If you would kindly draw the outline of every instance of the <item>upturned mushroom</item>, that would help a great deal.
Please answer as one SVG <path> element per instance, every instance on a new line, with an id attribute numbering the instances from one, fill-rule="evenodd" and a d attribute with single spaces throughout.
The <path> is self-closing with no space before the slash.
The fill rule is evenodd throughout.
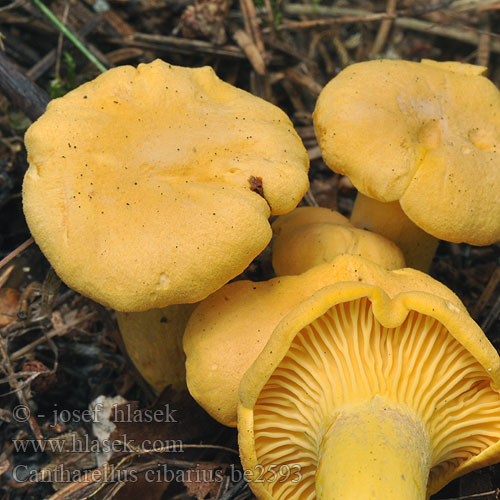
<path id="1" fill-rule="evenodd" d="M 314 114 L 314 126 L 324 160 L 331 169 L 349 177 L 359 192 L 352 216 L 354 225 L 370 229 L 391 239 L 403 250 L 408 265 L 427 271 L 440 239 L 458 243 L 464 242 L 474 245 L 488 245 L 500 240 L 500 91 L 484 75 L 487 68 L 466 64 L 425 60 L 419 63 L 406 61 L 380 60 L 350 65 L 328 83 L 319 97 Z"/>
<path id="2" fill-rule="evenodd" d="M 280 322 L 260 355 L 243 377 L 239 391 L 238 423 L 240 454 L 244 468 L 248 470 L 252 490 L 260 500 L 295 499 L 424 500 L 455 478 L 475 469 L 500 461 L 500 358 L 481 330 L 463 309 L 423 288 L 419 290 L 398 290 L 397 281 L 404 282 L 404 272 L 392 271 L 399 274 L 390 292 L 383 281 L 372 285 L 361 283 L 340 283 L 323 289 L 295 309 Z"/>
<path id="3" fill-rule="evenodd" d="M 307 189 L 308 158 L 305 149 L 287 116 L 278 107 L 221 81 L 211 68 L 182 68 L 157 60 L 152 63 L 114 68 L 49 104 L 44 115 L 35 122 L 26 133 L 29 167 L 23 183 L 23 204 L 27 223 L 36 242 L 62 280 L 70 287 L 102 304 L 123 312 L 134 312 L 199 301 L 242 272 L 267 245 L 273 234 L 267 217 L 293 210 Z M 144 344 L 128 337 L 129 329 L 124 329 L 124 342 L 134 359 L 146 358 L 156 351 L 136 352 L 146 343 L 149 330 L 145 328 L 140 334 Z M 152 343 L 158 337 L 152 330 Z"/>
<path id="4" fill-rule="evenodd" d="M 278 217 L 272 226 L 275 237 L 273 242 L 272 255 L 273 268 L 277 275 L 291 275 L 300 274 L 315 266 L 331 261 L 340 254 L 358 255 L 378 264 L 387 269 L 395 269 L 405 267 L 405 262 L 401 250 L 391 241 L 373 232 L 355 228 L 346 217 L 335 211 L 321 207 L 300 207 L 287 214 Z"/>
<path id="5" fill-rule="evenodd" d="M 240 455 L 253 491 L 259 500 L 298 499 L 367 499 L 423 500 L 457 476 L 500 460 L 500 357 L 458 299 L 448 288 L 416 269 L 387 270 L 362 258 L 345 255 L 298 276 L 282 277 L 267 283 L 228 285 L 202 303 L 190 319 L 185 338 L 188 367 L 188 384 L 196 399 L 203 385 L 207 391 L 201 404 L 223 423 L 234 423 L 235 387 L 239 392 L 238 423 Z M 217 350 L 209 347 L 218 341 Z M 230 327 L 234 337 L 226 335 Z"/>
<path id="6" fill-rule="evenodd" d="M 349 282 L 378 283 L 385 279 L 385 290 L 404 286 L 406 290 L 427 290 L 434 295 L 441 297 L 465 311 L 459 300 L 448 288 L 424 274 L 412 269 L 404 269 L 388 272 L 381 267 L 360 257 L 341 255 L 327 264 L 317 266 L 298 276 L 283 276 L 263 282 L 239 281 L 230 283 L 200 303 L 191 316 L 184 335 L 183 343 L 186 359 L 187 386 L 191 394 L 205 410 L 221 423 L 235 427 L 237 422 L 238 388 L 243 376 L 261 352 L 275 328 L 289 312 L 322 288 L 337 283 Z M 405 278 L 399 280 L 400 274 Z"/>

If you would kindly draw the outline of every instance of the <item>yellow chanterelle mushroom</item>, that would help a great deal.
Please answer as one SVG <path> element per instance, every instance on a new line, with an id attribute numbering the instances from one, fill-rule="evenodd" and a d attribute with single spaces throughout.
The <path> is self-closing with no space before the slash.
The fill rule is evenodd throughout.
<path id="1" fill-rule="evenodd" d="M 278 107 L 220 80 L 210 67 L 192 69 L 173 66 L 158 60 L 150 64 L 114 68 L 49 104 L 46 113 L 30 127 L 26 135 L 29 166 L 23 185 L 23 202 L 26 219 L 34 238 L 62 280 L 77 291 L 117 310 L 138 311 L 174 304 L 201 300 L 243 271 L 272 238 L 268 215 L 286 213 L 295 207 L 308 187 L 306 151 L 288 118 Z"/>
<path id="2" fill-rule="evenodd" d="M 363 258 L 344 255 L 301 275 L 281 277 L 266 283 L 232 283 L 203 302 L 192 315 L 184 341 L 187 357 L 188 385 L 194 397 L 219 421 L 233 426 L 237 418 L 241 459 L 254 494 L 261 500 L 357 499 L 362 500 L 424 500 L 457 476 L 500 460 L 500 357 L 458 299 L 448 288 L 423 273 L 409 268 L 389 271 Z"/>
<path id="3" fill-rule="evenodd" d="M 343 216 L 339 213 L 323 207 L 298 207 L 288 214 L 280 216 L 272 225 L 275 238 L 273 243 L 272 256 L 273 267 L 277 275 L 289 275 L 300 274 L 317 265 L 329 262 L 339 255 L 344 254 L 361 256 L 388 269 L 393 269 L 405 267 L 405 262 L 401 250 L 391 241 L 373 232 L 356 228 Z"/>
<path id="4" fill-rule="evenodd" d="M 176 304 L 193 303 L 203 299 L 242 272 L 270 241 L 272 233 L 268 218 L 272 214 L 286 213 L 294 208 L 308 188 L 308 156 L 288 117 L 276 106 L 220 80 L 211 68 L 183 68 L 157 60 L 152 63 L 114 68 L 49 104 L 44 115 L 35 122 L 26 133 L 29 167 L 23 183 L 23 206 L 28 225 L 36 242 L 62 280 L 72 288 L 102 304 L 124 312 L 146 311 Z M 144 361 L 149 380 L 158 388 L 165 382 L 164 373 L 151 374 L 152 365 L 160 366 L 162 350 L 147 347 L 149 334 L 152 347 L 162 336 L 177 335 L 183 329 L 157 326 L 157 319 L 162 313 L 153 311 L 147 322 L 144 315 L 132 322 L 139 328 L 125 327 L 123 316 L 120 322 L 125 343 L 133 359 Z M 172 342 L 172 356 L 178 357 L 179 337 Z M 175 308 L 164 317 L 183 315 Z"/>
<path id="5" fill-rule="evenodd" d="M 403 283 L 407 290 L 429 289 L 434 294 L 447 300 L 466 311 L 456 296 L 445 286 L 421 272 L 411 269 L 398 270 L 388 273 L 382 267 L 356 256 L 340 255 L 329 263 L 317 266 L 300 275 L 294 276 L 283 276 L 263 282 L 237 281 L 227 285 L 200 303 L 191 316 L 186 329 L 183 341 L 186 357 L 187 385 L 192 396 L 216 419 L 225 425 L 236 426 L 236 412 L 238 400 L 238 388 L 242 377 L 262 350 L 276 326 L 292 310 L 322 288 L 340 282 L 378 283 L 381 275 L 386 281 L 386 289 L 400 282 L 394 278 L 401 274 L 405 277 Z"/>
<path id="6" fill-rule="evenodd" d="M 327 84 L 319 97 L 314 114 L 314 126 L 325 162 L 334 171 L 348 176 L 360 193 L 354 207 L 352 220 L 355 225 L 370 229 L 391 239 L 403 250 L 408 265 L 424 270 L 428 270 L 439 239 L 459 243 L 463 242 L 475 245 L 487 245 L 500 241 L 500 91 L 483 75 L 487 68 L 466 64 L 425 60 L 420 63 L 407 61 L 379 60 L 350 65 Z"/>
<path id="7" fill-rule="evenodd" d="M 423 282 L 420 290 L 405 290 L 406 270 L 388 272 L 394 281 L 389 289 L 382 274 L 372 285 L 361 283 L 340 283 L 323 289 L 286 316 L 274 330 L 264 349 L 243 378 L 239 390 L 238 422 L 240 453 L 244 467 L 250 471 L 250 485 L 259 500 L 301 499 L 424 500 L 455 478 L 472 470 L 500 461 L 500 358 L 481 330 L 462 307 L 438 296 Z"/>

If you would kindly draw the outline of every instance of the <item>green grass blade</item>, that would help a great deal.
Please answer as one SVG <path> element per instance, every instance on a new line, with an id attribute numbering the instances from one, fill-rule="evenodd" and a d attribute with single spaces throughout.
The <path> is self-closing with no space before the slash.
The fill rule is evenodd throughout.
<path id="1" fill-rule="evenodd" d="M 96 67 L 102 72 L 104 72 L 108 69 L 76 38 L 76 37 L 52 12 L 41 0 L 33 0 L 34 3 L 56 26 Z"/>

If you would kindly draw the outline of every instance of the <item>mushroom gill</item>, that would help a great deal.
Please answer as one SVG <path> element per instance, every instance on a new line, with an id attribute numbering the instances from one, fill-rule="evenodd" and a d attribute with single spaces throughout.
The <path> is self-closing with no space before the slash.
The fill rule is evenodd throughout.
<path id="1" fill-rule="evenodd" d="M 394 499 L 424 498 L 438 490 L 454 477 L 487 464 L 491 449 L 500 439 L 500 394 L 487 370 L 441 322 L 429 315 L 410 310 L 401 325 L 388 328 L 378 320 L 369 297 L 361 297 L 334 305 L 299 331 L 257 397 L 253 410 L 254 461 L 259 465 L 252 480 L 260 482 L 258 497 L 288 500 L 389 498 Z"/>

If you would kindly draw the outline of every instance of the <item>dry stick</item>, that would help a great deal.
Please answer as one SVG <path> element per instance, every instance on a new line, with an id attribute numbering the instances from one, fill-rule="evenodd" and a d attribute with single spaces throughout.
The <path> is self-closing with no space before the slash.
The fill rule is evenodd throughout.
<path id="1" fill-rule="evenodd" d="M 249 16 L 247 10 L 247 4 L 244 0 L 240 0 L 240 9 L 242 14 L 244 26 L 244 28 L 248 35 L 253 39 L 252 34 L 251 26 L 250 25 Z"/>
<path id="2" fill-rule="evenodd" d="M 409 18 L 396 18 L 395 25 L 402 28 L 450 38 L 466 43 L 477 45 L 479 42 L 479 36 L 482 34 L 488 34 L 491 38 L 491 50 L 497 53 L 500 53 L 500 35 L 492 32 L 487 32 L 463 25 L 458 28 L 437 24 L 432 22 Z"/>
<path id="3" fill-rule="evenodd" d="M 375 16 L 381 19 L 393 17 L 385 12 L 381 12 L 375 13 L 371 11 L 357 8 L 319 5 L 290 3 L 283 6 L 284 14 L 300 16 L 298 15 L 331 16 L 343 17 L 364 18 L 370 16 Z M 449 2 L 443 2 L 440 4 L 420 9 L 412 8 L 394 12 L 394 17 L 406 17 L 421 15 L 443 9 Z"/>
<path id="4" fill-rule="evenodd" d="M 481 325 L 482 330 L 486 332 L 489 328 L 500 316 L 500 294 L 497 299 L 494 303 L 491 310 Z"/>
<path id="5" fill-rule="evenodd" d="M 30 411 L 28 402 L 20 383 L 15 379 L 15 371 L 12 366 L 11 360 L 9 357 L 6 346 L 6 340 L 0 336 L 0 352 L 2 359 L 3 357 L 2 363 L 5 369 L 5 371 L 10 380 L 9 385 L 14 391 L 22 407 L 23 405 L 28 416 L 28 422 L 33 433 L 39 443 L 42 443 L 44 438 L 37 421 Z"/>
<path id="6" fill-rule="evenodd" d="M 125 477 L 127 472 L 132 472 L 136 474 L 146 471 L 158 466 L 159 462 L 157 461 L 140 464 L 134 464 L 129 467 L 124 468 L 120 468 L 124 463 L 134 457 L 134 455 L 128 455 L 122 459 L 116 464 L 106 464 L 98 468 L 85 472 L 86 476 L 70 483 L 62 488 L 47 500 L 64 500 L 77 499 L 82 500 L 89 499 L 96 495 L 105 486 L 109 484 L 119 484 L 119 480 L 120 476 Z M 185 461 L 178 460 L 162 459 L 161 462 L 173 467 L 186 468 L 193 467 L 194 463 Z M 92 486 L 96 489 L 83 498 L 81 498 L 81 491 Z M 115 480 L 115 475 L 118 475 Z"/>
<path id="7" fill-rule="evenodd" d="M 277 39 L 270 39 L 269 44 L 272 48 L 284 53 L 304 63 L 310 68 L 314 67 L 315 69 L 318 65 L 307 56 L 307 55 L 300 52 L 294 47 L 289 44 L 283 40 L 281 40 Z"/>
<path id="8" fill-rule="evenodd" d="M 478 9 L 487 7 L 495 3 L 495 0 L 453 0 L 449 6 L 449 9 L 459 12 L 464 12 L 472 10 L 476 10 Z"/>
<path id="9" fill-rule="evenodd" d="M 295 112 L 306 112 L 307 109 L 302 100 L 302 97 L 293 84 L 286 78 L 282 78 L 280 82 L 282 86 L 289 98 L 292 103 Z"/>
<path id="10" fill-rule="evenodd" d="M 271 0 L 264 0 L 265 2 L 267 18 L 271 29 L 271 37 L 274 38 L 276 34 L 275 23 L 274 14 L 271 2 Z"/>
<path id="11" fill-rule="evenodd" d="M 13 2 L 7 5 L 0 7 L 0 12 L 6 11 L 9 10 L 20 7 L 24 6 L 22 5 L 28 0 L 14 0 Z"/>
<path id="12" fill-rule="evenodd" d="M 392 25 L 393 19 L 386 19 L 381 23 L 374 42 L 372 49 L 370 53 L 370 57 L 373 58 L 380 53 L 383 48 L 385 44 Z M 396 10 L 396 6 L 397 0 L 387 0 L 386 9 L 387 14 L 395 14 Z"/>
<path id="13" fill-rule="evenodd" d="M 47 332 L 44 336 L 39 338 L 27 345 L 21 348 L 10 355 L 10 360 L 15 361 L 28 353 L 38 346 L 50 340 L 54 337 L 61 336 L 67 333 L 80 324 L 88 320 L 94 319 L 97 315 L 95 311 L 82 317 L 74 319 L 63 326 L 59 328 Z"/>
<path id="14" fill-rule="evenodd" d="M 40 59 L 26 72 L 26 76 L 31 80 L 35 82 L 37 80 L 53 65 L 56 60 L 57 54 L 57 49 L 53 49 Z"/>
<path id="15" fill-rule="evenodd" d="M 59 34 L 58 38 L 56 54 L 55 78 L 58 80 L 60 79 L 60 72 L 61 58 L 63 45 L 64 35 L 62 31 Z M 61 21 L 63 25 L 67 24 L 68 15 L 69 15 L 70 4 L 67 0 L 64 7 L 63 16 Z"/>
<path id="16" fill-rule="evenodd" d="M 33 237 L 30 237 L 29 239 L 24 242 L 11 252 L 5 257 L 1 260 L 0 261 L 0 269 L 7 264 L 16 257 L 33 243 L 34 241 Z"/>
<path id="17" fill-rule="evenodd" d="M 250 28 L 249 34 L 252 38 L 261 54 L 264 55 L 265 51 L 265 47 L 262 38 L 262 34 L 261 34 L 257 15 L 255 7 L 253 0 L 241 0 L 241 4 L 245 6 L 245 12 L 248 17 L 248 21 Z"/>
<path id="18" fill-rule="evenodd" d="M 485 29 L 487 31 L 485 33 L 481 33 L 479 37 L 477 53 L 476 62 L 478 65 L 487 67 L 489 62 L 490 54 L 490 49 L 491 37 L 488 32 L 490 31 L 491 27 L 489 16 L 486 12 L 481 12 L 479 16 L 481 28 Z"/>
<path id="19" fill-rule="evenodd" d="M 312 77 L 301 72 L 293 68 L 288 68 L 285 72 L 286 77 L 292 82 L 307 89 L 314 97 L 318 97 L 320 94 L 322 89 L 322 85 L 315 81 Z"/>
<path id="20" fill-rule="evenodd" d="M 318 207 L 319 205 L 314 196 L 310 188 L 308 190 L 305 195 L 304 198 L 308 206 Z"/>
<path id="21" fill-rule="evenodd" d="M 340 37 L 337 35 L 338 36 L 334 36 L 332 41 L 341 62 L 341 66 L 344 68 L 348 66 L 349 64 L 351 59 L 347 50 L 347 49 L 344 44 Z"/>
<path id="22" fill-rule="evenodd" d="M 110 487 L 110 488 L 102 498 L 102 500 L 109 500 L 113 499 L 122 488 L 126 486 L 127 482 L 117 482 Z"/>
<path id="23" fill-rule="evenodd" d="M 0 90 L 10 98 L 14 105 L 23 111 L 30 119 L 35 120 L 44 112 L 47 104 L 50 99 L 48 95 L 21 72 L 17 65 L 10 61 L 4 53 L 0 52 Z M 3 261 L 1 261 L 0 266 L 2 265 Z"/>
<path id="24" fill-rule="evenodd" d="M 320 159 L 322 156 L 321 150 L 319 146 L 315 146 L 307 151 L 310 162 L 311 161 L 318 159 Z"/>
<path id="25" fill-rule="evenodd" d="M 2 288 L 8 280 L 15 266 L 13 265 L 10 266 L 0 273 L 0 288 Z"/>
<path id="26" fill-rule="evenodd" d="M 266 65 L 261 53 L 258 49 L 256 45 L 250 38 L 247 32 L 243 30 L 239 29 L 232 34 L 233 38 L 246 55 L 249 61 L 256 72 L 260 75 L 264 75 L 266 72 Z"/>
<path id="27" fill-rule="evenodd" d="M 153 454 L 165 453 L 173 451 L 176 453 L 177 449 L 176 445 L 170 446 L 160 447 L 152 449 L 144 449 L 137 447 L 133 445 L 127 441 L 123 441 L 117 440 L 116 443 L 122 444 L 130 449 L 134 453 L 138 455 Z M 240 453 L 235 449 L 220 445 L 202 444 L 182 444 L 182 450 L 187 449 L 210 449 L 224 451 L 237 455 Z"/>
<path id="28" fill-rule="evenodd" d="M 93 485 L 101 483 L 106 486 L 106 482 L 114 471 L 112 464 L 106 463 L 106 464 L 96 469 L 91 470 L 85 473 L 84 477 L 70 483 L 66 486 L 62 488 L 49 498 L 48 500 L 66 500 L 70 498 L 81 498 L 81 495 L 75 496 L 83 490 L 92 486 Z M 98 492 L 98 490 L 90 495 L 92 495 Z M 101 485 L 98 489 L 102 489 Z M 89 499 L 89 496 L 84 497 Z"/>
<path id="29" fill-rule="evenodd" d="M 355 16 L 332 17 L 324 19 L 319 19 L 307 21 L 285 22 L 278 27 L 278 31 L 289 30 L 312 29 L 314 28 L 329 27 L 334 25 L 347 24 L 362 22 L 374 22 L 382 20 L 392 20 L 396 18 L 396 14 L 380 13 L 370 14 Z"/>
<path id="30" fill-rule="evenodd" d="M 480 498 L 485 496 L 494 495 L 498 498 L 498 497 L 500 493 L 500 489 L 497 488 L 497 489 L 486 492 L 474 494 L 463 496 L 445 499 L 446 500 L 466 500 L 476 498 Z"/>
<path id="31" fill-rule="evenodd" d="M 479 299 L 476 304 L 472 313 L 472 314 L 475 319 L 488 303 L 500 282 L 500 267 L 497 267 L 491 276 Z"/>
<path id="32" fill-rule="evenodd" d="M 130 37 L 120 38 L 112 37 L 107 40 L 108 42 L 120 45 L 133 45 L 148 48 L 155 48 L 161 50 L 166 50 L 162 47 L 152 47 L 151 43 L 162 45 L 169 47 L 175 46 L 177 50 L 181 49 L 189 50 L 191 53 L 196 51 L 205 53 L 214 54 L 222 56 L 246 59 L 245 54 L 241 49 L 235 46 L 225 46 L 219 47 L 209 42 L 198 40 L 193 40 L 169 36 L 159 35 L 153 35 L 141 33 L 136 33 Z M 137 43 L 134 42 L 147 42 L 149 45 Z"/>
<path id="33" fill-rule="evenodd" d="M 477 46 L 479 41 L 479 35 L 484 31 L 466 26 L 461 26 L 458 28 L 442 25 L 428 21 L 420 20 L 407 17 L 396 17 L 394 19 L 394 25 L 403 29 L 407 29 L 434 35 L 446 37 Z M 352 22 L 388 19 L 392 17 L 387 14 L 374 14 L 364 10 L 338 7 L 316 6 L 297 4 L 288 4 L 284 8 L 286 14 L 293 15 L 300 15 L 305 14 L 312 15 L 335 16 L 349 16 Z M 493 33 L 489 33 L 492 38 L 490 48 L 492 52 L 500 53 L 500 35 Z M 334 21 L 341 19 L 346 19 L 349 17 L 338 17 L 332 19 L 328 25 L 339 24 Z"/>
<path id="34" fill-rule="evenodd" d="M 498 2 L 493 4 L 477 8 L 478 12 L 486 12 L 500 10 L 500 2 Z"/>
<path id="35" fill-rule="evenodd" d="M 240 0 L 240 6 L 243 17 L 245 30 L 236 29 L 233 33 L 233 38 L 246 54 L 249 61 L 256 72 L 261 76 L 265 74 L 266 70 L 266 63 L 264 59 L 264 55 L 265 49 L 257 21 L 257 17 L 254 5 L 252 0 Z"/>
<path id="36" fill-rule="evenodd" d="M 122 469 L 121 466 L 144 453 L 138 452 L 134 452 L 124 457 L 116 464 L 106 464 L 94 470 L 88 471 L 88 476 L 72 482 L 52 496 L 47 500 L 64 500 L 72 497 L 73 493 L 78 493 L 82 490 L 94 484 L 98 487 L 95 490 L 81 500 L 89 499 L 93 497 L 107 485 L 112 480 L 115 473 L 123 474 L 124 471 L 132 470 L 137 473 L 150 469 L 154 465 L 158 466 L 158 462 L 151 462 L 139 465 L 135 465 L 131 468 Z M 229 448 L 209 445 L 182 445 L 186 448 L 215 448 L 219 449 L 223 448 L 227 451 L 238 454 L 238 452 Z M 184 461 L 164 459 L 162 462 L 174 466 L 187 467 L 192 464 Z M 124 444 L 119 441 L 116 442 Z"/>

